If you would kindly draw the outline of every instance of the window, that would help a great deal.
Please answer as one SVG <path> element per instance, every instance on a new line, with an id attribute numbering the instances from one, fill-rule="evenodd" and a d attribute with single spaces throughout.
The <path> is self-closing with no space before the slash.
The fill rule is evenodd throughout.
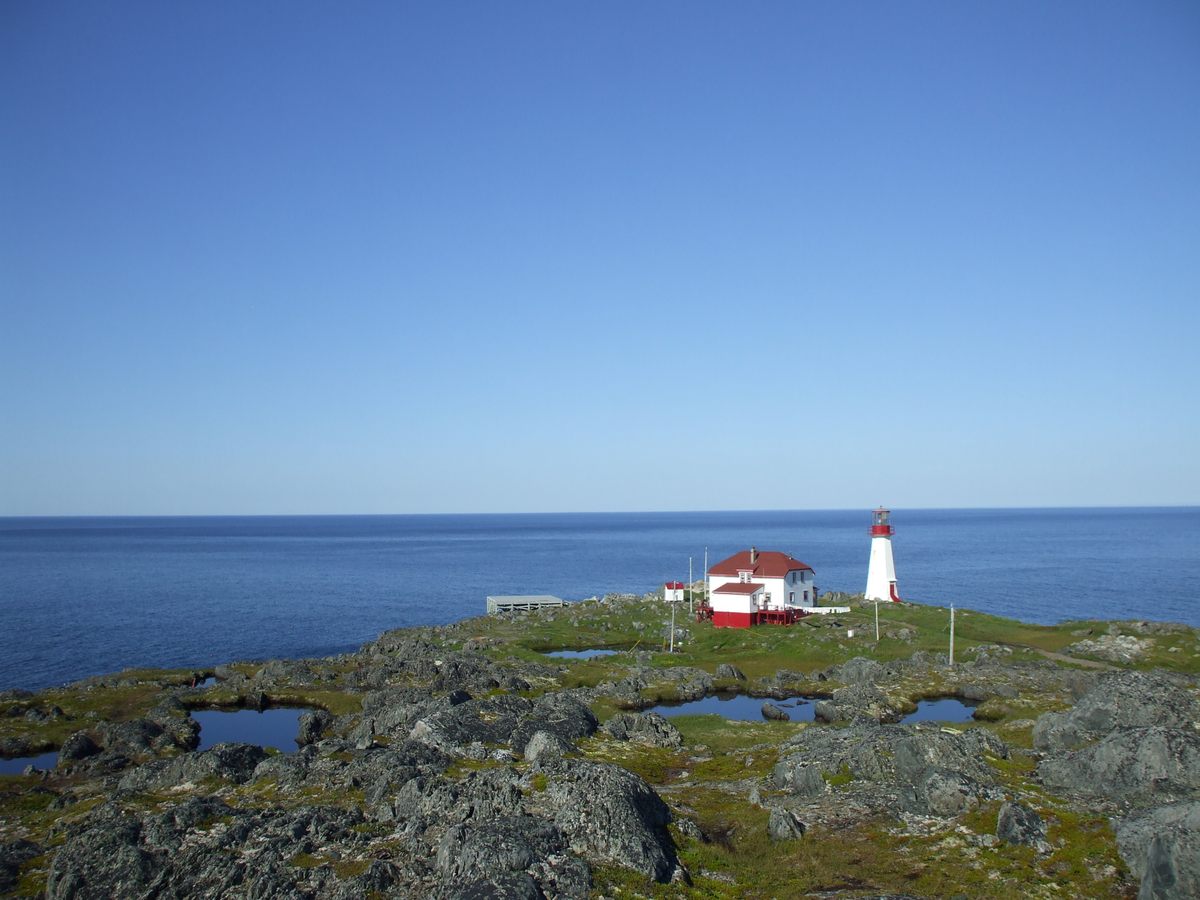
<path id="1" fill-rule="evenodd" d="M 750 579 L 750 573 L 746 571 L 739 572 L 739 581 L 743 583 L 748 583 Z"/>
<path id="2" fill-rule="evenodd" d="M 803 599 L 806 604 L 808 601 L 808 591 L 804 591 L 803 595 Z"/>
<path id="3" fill-rule="evenodd" d="M 788 601 L 791 606 L 795 604 L 795 591 L 789 593 L 789 599 Z"/>

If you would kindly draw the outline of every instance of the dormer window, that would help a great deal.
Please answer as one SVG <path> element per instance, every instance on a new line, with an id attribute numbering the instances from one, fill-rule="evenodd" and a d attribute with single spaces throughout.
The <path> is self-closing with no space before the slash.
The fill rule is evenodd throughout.
<path id="1" fill-rule="evenodd" d="M 745 583 L 749 583 L 751 573 L 747 571 L 739 571 L 739 578 L 740 582 Z"/>

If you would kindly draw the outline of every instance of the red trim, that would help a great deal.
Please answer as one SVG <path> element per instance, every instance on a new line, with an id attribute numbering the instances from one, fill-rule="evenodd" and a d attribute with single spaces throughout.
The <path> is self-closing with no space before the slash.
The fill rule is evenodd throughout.
<path id="1" fill-rule="evenodd" d="M 896 586 L 896 582 L 892 581 L 894 582 L 890 582 L 889 588 L 890 592 L 890 597 L 893 602 L 901 602 L 901 599 L 898 595 Z"/>
<path id="2" fill-rule="evenodd" d="M 812 571 L 810 566 L 786 554 L 776 551 L 759 551 L 753 563 L 750 559 L 750 551 L 743 551 L 712 565 L 709 570 L 709 574 L 737 577 L 741 571 L 751 571 L 756 578 L 783 578 L 792 571 Z"/>
<path id="3" fill-rule="evenodd" d="M 738 613 L 732 612 L 714 611 L 712 618 L 713 625 L 717 627 L 749 628 L 757 622 L 757 614 L 753 613 Z"/>
<path id="4" fill-rule="evenodd" d="M 683 583 L 677 581 L 675 582 L 671 582 L 665 583 L 665 587 L 669 589 L 678 590 L 683 590 L 685 586 Z"/>
<path id="5" fill-rule="evenodd" d="M 894 534 L 894 528 L 889 525 L 873 525 L 870 532 L 872 536 L 889 536 Z"/>

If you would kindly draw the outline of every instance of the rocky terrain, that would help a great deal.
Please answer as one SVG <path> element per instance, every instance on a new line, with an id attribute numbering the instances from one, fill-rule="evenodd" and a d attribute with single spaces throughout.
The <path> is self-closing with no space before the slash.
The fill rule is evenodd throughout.
<path id="1" fill-rule="evenodd" d="M 321 659 L 229 664 L 200 672 L 126 672 L 36 694 L 0 693 L 0 755 L 19 757 L 56 749 L 57 765 L 0 778 L 0 894 L 57 897 L 341 897 L 522 898 L 646 896 L 1062 896 L 1171 898 L 1200 896 L 1200 645 L 1193 629 L 1153 623 L 1075 623 L 1048 629 L 962 612 L 957 664 L 943 656 L 940 610 L 903 604 L 887 610 L 876 642 L 868 610 L 744 632 L 681 624 L 682 653 L 661 652 L 667 611 L 651 598 L 613 597 L 556 610 L 387 633 L 353 654 Z M 229 742 L 198 752 L 199 729 L 191 710 L 303 706 L 293 753 Z M 648 707 L 704 697 L 734 690 L 762 700 L 762 721 L 740 723 L 713 715 L 664 717 Z M 899 724 L 920 699 L 951 696 L 977 705 L 971 722 Z M 623 648 L 617 655 L 577 661 L 554 660 L 539 651 L 566 646 Z M 812 698 L 813 722 L 791 721 L 796 695 Z"/>

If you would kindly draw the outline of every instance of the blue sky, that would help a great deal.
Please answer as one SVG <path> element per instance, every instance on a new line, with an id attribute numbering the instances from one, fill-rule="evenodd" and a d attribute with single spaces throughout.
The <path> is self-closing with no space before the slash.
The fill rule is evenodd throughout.
<path id="1" fill-rule="evenodd" d="M 3 3 L 0 21 L 0 515 L 382 512 L 1190 504 L 1200 502 L 1200 7 L 1193 3 L 361 3 Z"/>

